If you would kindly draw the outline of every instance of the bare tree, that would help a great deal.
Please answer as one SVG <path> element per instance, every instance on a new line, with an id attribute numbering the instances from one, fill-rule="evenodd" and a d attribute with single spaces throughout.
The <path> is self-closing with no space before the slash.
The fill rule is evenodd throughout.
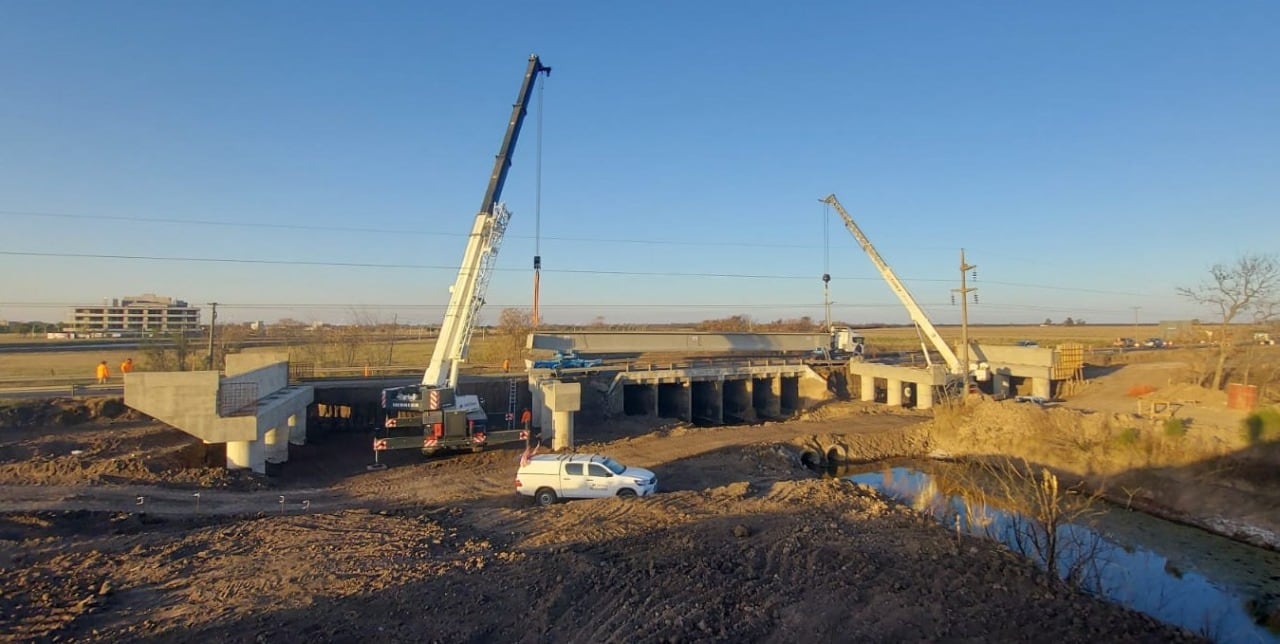
<path id="1" fill-rule="evenodd" d="M 1176 293 L 1201 305 L 1216 309 L 1219 315 L 1217 331 L 1215 335 L 1218 353 L 1211 387 L 1216 390 L 1221 388 L 1226 364 L 1235 349 L 1235 338 L 1230 325 L 1243 315 L 1252 315 L 1252 321 L 1266 322 L 1275 315 L 1280 287 L 1280 266 L 1273 255 L 1246 254 L 1240 257 L 1231 266 L 1216 264 L 1210 269 L 1210 280 L 1195 287 L 1179 287 Z"/>
<path id="2" fill-rule="evenodd" d="M 531 310 L 515 308 L 504 308 L 500 313 L 497 325 L 497 332 L 502 342 L 502 358 L 509 359 L 515 357 L 519 357 L 522 353 L 527 336 L 533 331 L 533 319 Z"/>

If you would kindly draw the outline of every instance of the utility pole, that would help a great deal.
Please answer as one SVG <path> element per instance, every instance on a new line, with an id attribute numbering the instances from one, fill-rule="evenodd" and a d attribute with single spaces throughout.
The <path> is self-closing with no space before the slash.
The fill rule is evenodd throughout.
<path id="1" fill-rule="evenodd" d="M 952 291 L 959 293 L 961 297 L 961 313 L 962 351 L 961 362 L 963 374 L 964 393 L 961 399 L 967 402 L 970 385 L 970 370 L 969 366 L 970 356 L 968 334 L 968 322 L 967 311 L 968 293 L 977 291 L 977 287 L 967 287 L 967 279 L 970 271 L 976 269 L 976 265 L 971 265 L 966 262 L 964 250 L 962 247 L 960 254 L 961 287 Z M 973 276 L 976 278 L 976 271 Z"/>
<path id="2" fill-rule="evenodd" d="M 1133 306 L 1129 308 L 1131 308 L 1133 312 L 1134 316 L 1134 322 L 1133 335 L 1135 342 L 1140 342 L 1139 337 L 1139 312 L 1142 308 L 1139 306 Z"/>
<path id="3" fill-rule="evenodd" d="M 217 302 L 212 302 L 208 304 L 211 308 L 211 320 L 209 329 L 208 350 L 208 370 L 216 370 L 214 359 L 214 352 L 215 332 L 217 316 Z"/>

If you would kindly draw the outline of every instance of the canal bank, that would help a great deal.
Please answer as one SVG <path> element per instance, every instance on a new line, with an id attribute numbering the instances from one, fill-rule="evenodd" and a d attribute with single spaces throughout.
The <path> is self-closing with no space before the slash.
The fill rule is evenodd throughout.
<path id="1" fill-rule="evenodd" d="M 1092 412 L 1007 401 L 980 400 L 969 406 L 938 408 L 927 427 L 930 457 L 985 459 L 1017 458 L 1052 470 L 1069 485 L 1083 484 L 1116 504 L 1196 527 L 1255 546 L 1280 550 L 1280 442 L 1249 443 L 1239 427 L 1187 424 L 1178 431 L 1163 420 L 1138 417 L 1133 414 Z"/>
<path id="2" fill-rule="evenodd" d="M 1046 478 L 1033 472 L 1028 476 L 1000 477 L 1001 470 L 981 463 L 899 460 L 836 469 L 831 474 L 874 490 L 929 516 L 959 533 L 989 538 L 1053 571 L 1064 583 L 1219 642 L 1280 641 L 1280 554 L 1079 494 L 1063 495 L 1064 520 L 1058 523 L 1024 502 Z"/>

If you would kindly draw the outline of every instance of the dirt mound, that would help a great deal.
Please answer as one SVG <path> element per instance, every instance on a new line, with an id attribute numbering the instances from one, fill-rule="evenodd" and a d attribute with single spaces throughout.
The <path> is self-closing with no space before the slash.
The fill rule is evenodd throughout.
<path id="1" fill-rule="evenodd" d="M 536 507 L 481 508 L 462 506 L 273 516 L 194 527 L 158 526 L 155 533 L 90 541 L 74 556 L 26 534 L 20 568 L 0 568 L 0 582 L 6 590 L 0 627 L 21 639 L 60 637 L 94 641 L 223 639 L 228 634 L 287 642 L 358 640 L 413 641 L 427 633 L 440 641 L 805 641 L 964 639 L 1087 641 L 1176 641 L 1189 636 L 1152 620 L 1055 585 L 1035 567 L 989 542 L 957 537 L 910 510 L 840 481 L 827 479 L 754 484 L 743 482 L 634 500 L 613 499 Z"/>
<path id="2" fill-rule="evenodd" d="M 0 405 L 0 429 L 5 429 L 44 426 L 69 426 L 96 420 L 113 420 L 132 421 L 144 418 L 141 414 L 125 406 L 121 398 L 56 399 L 28 401 L 11 404 Z"/>
<path id="3" fill-rule="evenodd" d="M 147 484 L 254 489 L 263 485 L 250 477 L 233 475 L 225 470 L 225 455 L 218 446 L 208 445 L 180 431 L 155 422 L 133 419 L 133 412 L 119 413 L 113 403 L 120 399 L 100 399 L 87 401 L 55 401 L 45 404 L 16 406 L 13 418 L 24 419 L 18 425 L 0 430 L 0 485 L 62 485 Z M 30 424 L 37 418 L 44 418 L 53 425 Z"/>

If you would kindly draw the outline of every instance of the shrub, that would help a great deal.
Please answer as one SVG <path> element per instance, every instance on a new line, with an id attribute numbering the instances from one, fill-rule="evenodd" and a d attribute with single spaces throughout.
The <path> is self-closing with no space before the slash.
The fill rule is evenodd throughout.
<path id="1" fill-rule="evenodd" d="M 1280 409 L 1270 407 L 1259 410 L 1248 415 L 1242 422 L 1242 433 L 1246 443 L 1251 445 L 1266 441 L 1280 440 Z"/>
<path id="2" fill-rule="evenodd" d="M 1186 435 L 1187 431 L 1187 424 L 1183 419 L 1177 418 L 1167 418 L 1163 424 L 1163 430 L 1166 437 L 1173 439 L 1179 439 Z"/>
<path id="3" fill-rule="evenodd" d="M 1140 437 L 1139 430 L 1133 427 L 1129 427 L 1121 431 L 1117 437 L 1116 441 L 1122 445 L 1129 446 L 1135 445 L 1138 441 Z"/>

